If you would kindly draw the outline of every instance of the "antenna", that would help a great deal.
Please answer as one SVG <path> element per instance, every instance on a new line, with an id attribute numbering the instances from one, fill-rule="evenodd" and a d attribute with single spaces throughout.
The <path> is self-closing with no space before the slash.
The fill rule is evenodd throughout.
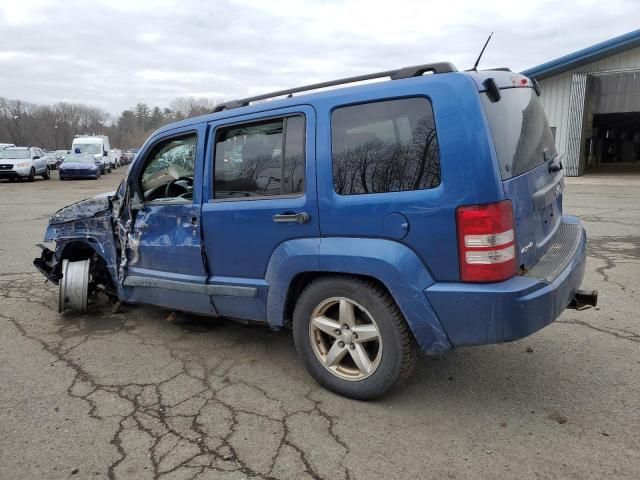
<path id="1" fill-rule="evenodd" d="M 481 59 L 488 44 L 491 39 L 494 32 L 491 32 L 491 33 L 487 39 L 477 59 L 471 70 L 473 71 L 477 71 L 477 66 L 478 66 Z"/>

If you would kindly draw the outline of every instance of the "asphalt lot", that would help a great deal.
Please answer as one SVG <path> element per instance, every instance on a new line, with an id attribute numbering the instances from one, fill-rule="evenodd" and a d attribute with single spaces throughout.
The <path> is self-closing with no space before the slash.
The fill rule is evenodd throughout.
<path id="1" fill-rule="evenodd" d="M 590 236 L 588 272 L 583 286 L 600 290 L 599 308 L 581 312 L 566 311 L 557 322 L 532 336 L 511 344 L 460 349 L 438 359 L 423 358 L 411 383 L 378 401 L 366 403 L 341 398 L 318 387 L 299 364 L 289 333 L 227 321 L 179 315 L 172 319 L 165 310 L 148 307 L 131 307 L 119 315 L 106 308 L 90 315 L 57 314 L 56 291 L 31 265 L 50 213 L 69 203 L 115 188 L 125 170 L 121 169 L 96 181 L 58 182 L 56 172 L 50 182 L 0 184 L 0 393 L 0 479 L 47 479 L 70 478 L 165 479 L 316 478 L 330 479 L 483 478 L 640 478 L 640 176 L 589 176 L 568 181 L 564 211 L 582 217 Z"/>

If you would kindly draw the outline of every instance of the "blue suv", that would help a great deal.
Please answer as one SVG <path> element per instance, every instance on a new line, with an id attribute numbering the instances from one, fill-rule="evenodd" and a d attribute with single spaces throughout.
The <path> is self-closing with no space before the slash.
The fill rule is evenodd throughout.
<path id="1" fill-rule="evenodd" d="M 586 233 L 577 218 L 562 215 L 563 167 L 544 113 L 536 82 L 506 69 L 459 72 L 450 63 L 437 63 L 372 74 L 287 90 L 222 104 L 211 114 L 163 126 L 147 140 L 118 191 L 65 207 L 51 217 L 44 241 L 56 241 L 55 251 L 45 248 L 34 264 L 59 287 L 59 308 L 85 311 L 93 293 L 104 292 L 117 302 L 151 304 L 172 309 L 266 323 L 273 328 L 291 327 L 297 351 L 310 374 L 324 387 L 352 398 L 367 399 L 380 395 L 411 373 L 419 350 L 435 356 L 455 347 L 506 342 L 527 336 L 554 321 L 566 307 L 578 308 L 596 304 L 596 292 L 579 291 L 585 268 Z M 387 79 L 374 83 L 347 84 L 375 78 Z"/>

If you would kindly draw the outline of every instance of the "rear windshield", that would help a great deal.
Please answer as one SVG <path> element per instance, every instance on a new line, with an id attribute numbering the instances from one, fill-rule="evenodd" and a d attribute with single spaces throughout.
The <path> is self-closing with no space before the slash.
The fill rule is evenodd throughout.
<path id="1" fill-rule="evenodd" d="M 493 104 L 486 94 L 481 95 L 485 110 L 490 126 L 503 180 L 522 174 L 542 164 L 556 155 L 555 142 L 544 112 L 541 100 L 532 88 L 510 88 L 500 90 L 501 99 Z"/>

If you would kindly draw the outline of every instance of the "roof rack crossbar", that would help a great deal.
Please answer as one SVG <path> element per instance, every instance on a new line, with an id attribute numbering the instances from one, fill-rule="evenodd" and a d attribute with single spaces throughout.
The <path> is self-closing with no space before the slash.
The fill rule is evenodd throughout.
<path id="1" fill-rule="evenodd" d="M 244 106 L 248 106 L 252 102 L 313 90 L 380 78 L 388 77 L 392 80 L 404 79 L 417 76 L 421 76 L 428 72 L 436 74 L 453 72 L 457 71 L 456 67 L 449 62 L 438 62 L 429 64 L 406 67 L 394 70 L 385 71 L 350 77 L 307 85 L 299 87 L 277 91 L 246 98 L 221 103 L 217 105 L 213 111 L 214 113 Z"/>

